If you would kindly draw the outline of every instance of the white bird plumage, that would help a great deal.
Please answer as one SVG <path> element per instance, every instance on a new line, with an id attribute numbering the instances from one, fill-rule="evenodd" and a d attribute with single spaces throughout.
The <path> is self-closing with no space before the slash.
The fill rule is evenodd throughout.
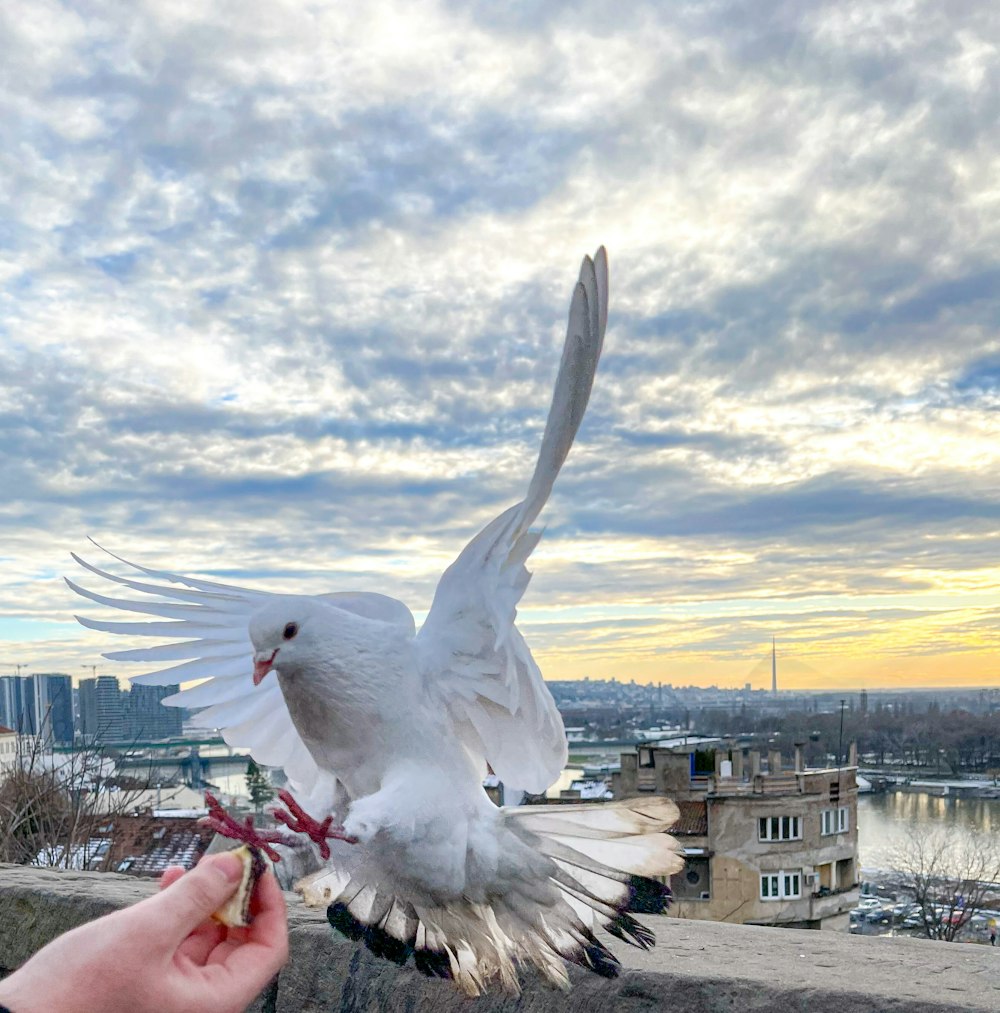
<path id="1" fill-rule="evenodd" d="M 423 973 L 453 978 L 472 995 L 496 978 L 516 990 L 518 963 L 533 963 L 558 984 L 567 984 L 564 957 L 604 974 L 617 973 L 617 962 L 592 933 L 599 926 L 641 946 L 652 945 L 652 935 L 626 913 L 635 902 L 636 877 L 666 876 L 681 867 L 674 841 L 663 832 L 676 820 L 677 808 L 665 798 L 594 806 L 496 809 L 481 788 L 487 761 L 505 783 L 540 793 L 557 778 L 568 756 L 561 716 L 515 623 L 516 607 L 530 578 L 525 564 L 541 535 L 530 528 L 544 506 L 584 416 L 603 342 L 608 306 L 607 260 L 603 248 L 584 260 L 572 298 L 568 331 L 539 457 L 525 497 L 476 534 L 443 575 L 420 633 L 407 606 L 382 594 L 348 592 L 313 596 L 276 595 L 124 563 L 148 579 L 118 576 L 73 556 L 90 573 L 150 597 L 142 602 L 99 595 L 68 580 L 71 589 L 100 605 L 158 617 L 153 621 L 123 623 L 77 617 L 90 630 L 180 641 L 105 654 L 111 660 L 178 663 L 135 677 L 139 684 L 166 685 L 205 680 L 165 701 L 182 707 L 210 707 L 202 717 L 262 764 L 283 767 L 293 791 L 306 808 L 335 811 L 358 844 L 338 846 L 325 867 L 299 885 L 307 903 L 328 904 L 331 923 L 381 954 L 400 961 L 412 954 Z M 275 670 L 257 685 L 251 675 L 256 659 L 259 675 Z"/>

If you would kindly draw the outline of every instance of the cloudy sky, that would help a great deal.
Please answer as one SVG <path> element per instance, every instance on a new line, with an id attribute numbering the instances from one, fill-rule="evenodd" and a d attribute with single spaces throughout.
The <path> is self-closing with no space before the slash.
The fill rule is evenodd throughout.
<path id="1" fill-rule="evenodd" d="M 654 3 L 298 3 L 203 0 L 9 0 L 0 7 L 0 668 L 76 673 L 122 645 L 72 622 L 81 604 L 60 581 L 89 536 L 142 563 L 288 592 L 370 588 L 402 597 L 421 619 L 440 572 L 480 525 L 523 495 L 541 433 L 580 256 L 606 243 L 613 272 L 610 329 L 590 411 L 555 493 L 520 618 L 546 676 L 742 685 L 777 636 L 789 685 L 991 684 L 1000 677 L 1000 150 L 1000 7 L 961 0 Z"/>

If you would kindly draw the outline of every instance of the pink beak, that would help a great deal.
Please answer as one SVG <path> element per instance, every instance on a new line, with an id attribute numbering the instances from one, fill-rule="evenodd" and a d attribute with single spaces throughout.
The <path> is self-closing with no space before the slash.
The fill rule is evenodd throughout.
<path id="1" fill-rule="evenodd" d="M 258 686 L 265 677 L 272 669 L 274 660 L 278 652 L 277 648 L 266 658 L 255 657 L 254 661 L 253 676 L 253 680 L 254 686 Z"/>

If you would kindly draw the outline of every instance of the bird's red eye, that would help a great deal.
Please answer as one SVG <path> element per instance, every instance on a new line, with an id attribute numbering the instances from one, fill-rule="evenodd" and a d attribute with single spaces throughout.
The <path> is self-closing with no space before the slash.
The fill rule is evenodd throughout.
<path id="1" fill-rule="evenodd" d="M 298 623 L 291 622 L 286 624 L 283 631 L 283 639 L 288 640 L 294 638 L 298 631 Z"/>

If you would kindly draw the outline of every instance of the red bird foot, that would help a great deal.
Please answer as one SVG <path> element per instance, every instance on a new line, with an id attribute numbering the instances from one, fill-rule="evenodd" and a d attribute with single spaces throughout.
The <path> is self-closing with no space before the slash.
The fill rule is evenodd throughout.
<path id="1" fill-rule="evenodd" d="M 288 837 L 282 831 L 255 828 L 253 817 L 248 815 L 242 823 L 227 813 L 216 798 L 207 791 L 204 798 L 210 814 L 201 821 L 221 835 L 230 839 L 237 840 L 262 851 L 274 862 L 280 861 L 280 856 L 270 844 L 290 844 Z"/>
<path id="2" fill-rule="evenodd" d="M 283 789 L 279 793 L 278 798 L 288 808 L 288 812 L 276 807 L 272 811 L 273 816 L 295 833 L 307 835 L 319 848 L 321 857 L 326 861 L 330 856 L 328 840 L 340 840 L 353 844 L 357 844 L 357 839 L 346 834 L 341 826 L 333 826 L 333 816 L 328 816 L 320 823 L 303 811 L 287 790 Z"/>

